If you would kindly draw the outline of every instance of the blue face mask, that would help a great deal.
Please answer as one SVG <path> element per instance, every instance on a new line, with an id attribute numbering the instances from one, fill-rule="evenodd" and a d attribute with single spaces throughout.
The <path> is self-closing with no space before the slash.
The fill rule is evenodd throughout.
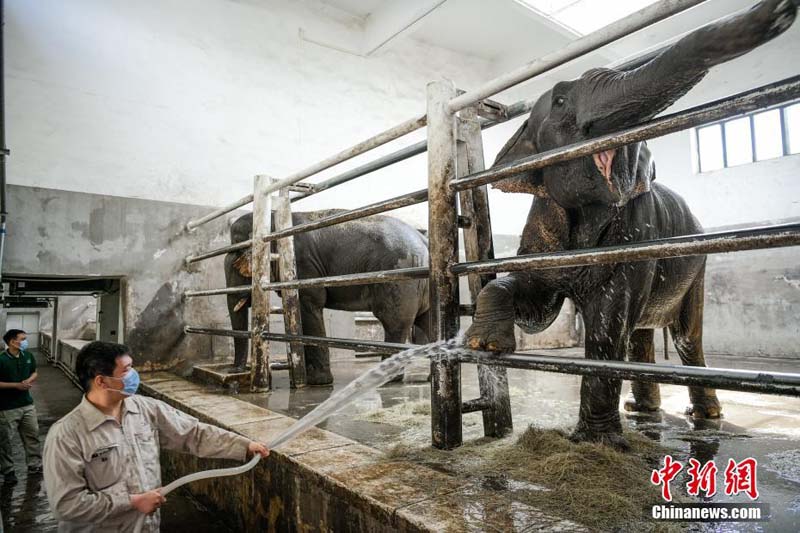
<path id="1" fill-rule="evenodd" d="M 132 396 L 137 392 L 140 382 L 140 378 L 138 373 L 135 369 L 131 368 L 122 378 L 118 378 L 109 376 L 105 376 L 117 380 L 122 381 L 124 386 L 122 390 L 113 389 L 126 396 Z"/>
<path id="2" fill-rule="evenodd" d="M 20 343 L 19 349 L 24 351 L 28 349 L 29 345 L 29 343 L 27 339 L 22 340 Z"/>

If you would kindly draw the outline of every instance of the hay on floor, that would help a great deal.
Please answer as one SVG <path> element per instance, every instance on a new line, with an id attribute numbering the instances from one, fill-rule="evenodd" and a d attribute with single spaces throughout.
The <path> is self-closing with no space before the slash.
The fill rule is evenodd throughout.
<path id="1" fill-rule="evenodd" d="M 479 476 L 494 479 L 509 497 L 553 515 L 585 525 L 596 531 L 681 531 L 686 527 L 677 523 L 655 523 L 647 519 L 647 512 L 653 504 L 662 503 L 660 489 L 649 482 L 651 472 L 668 451 L 646 437 L 636 432 L 626 432 L 625 436 L 631 445 L 631 451 L 624 453 L 600 444 L 571 442 L 564 431 L 530 427 L 515 440 L 479 439 L 450 452 L 400 443 L 386 450 L 387 459 L 413 461 L 467 479 Z M 678 493 L 680 483 L 673 482 L 674 501 L 687 501 Z"/>

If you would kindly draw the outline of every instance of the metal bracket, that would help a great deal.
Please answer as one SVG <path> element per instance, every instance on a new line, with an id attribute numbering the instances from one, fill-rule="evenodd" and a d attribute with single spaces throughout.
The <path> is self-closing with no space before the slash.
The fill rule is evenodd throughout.
<path id="1" fill-rule="evenodd" d="M 488 99 L 483 99 L 476 106 L 476 111 L 478 116 L 492 121 L 506 121 L 509 117 L 508 106 L 496 101 Z"/>
<path id="2" fill-rule="evenodd" d="M 316 187 L 314 184 L 308 183 L 299 182 L 292 185 L 288 186 L 289 190 L 293 192 L 312 193 L 316 192 Z"/>

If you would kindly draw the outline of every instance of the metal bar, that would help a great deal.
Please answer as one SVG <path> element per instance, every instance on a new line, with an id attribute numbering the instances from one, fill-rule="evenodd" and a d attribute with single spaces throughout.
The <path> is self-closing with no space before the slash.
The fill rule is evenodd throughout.
<path id="1" fill-rule="evenodd" d="M 302 289 L 316 287 L 325 287 L 361 285 L 427 278 L 430 270 L 426 267 L 411 267 L 399 269 L 361 273 L 315 278 L 301 279 L 293 281 L 262 283 L 263 290 Z"/>
<path id="2" fill-rule="evenodd" d="M 427 188 L 356 209 L 343 212 L 311 222 L 286 229 L 266 236 L 266 241 L 272 241 L 354 220 L 397 209 L 425 202 L 428 197 Z"/>
<path id="3" fill-rule="evenodd" d="M 706 0 L 667 0 L 656 3 L 570 43 L 556 51 L 541 58 L 536 59 L 514 70 L 487 82 L 480 87 L 452 99 L 448 105 L 448 111 L 454 113 L 520 83 L 557 67 L 606 45 L 701 3 Z"/>
<path id="4" fill-rule="evenodd" d="M 253 194 L 248 194 L 248 195 L 236 201 L 219 208 L 204 216 L 192 221 L 188 222 L 185 227 L 186 231 L 191 231 L 197 227 L 211 221 L 248 204 L 253 201 Z"/>
<path id="5" fill-rule="evenodd" d="M 435 340 L 446 340 L 455 336 L 459 328 L 459 304 L 458 279 L 450 273 L 449 267 L 458 261 L 458 235 L 456 197 L 449 185 L 456 172 L 456 122 L 454 114 L 447 111 L 447 103 L 457 94 L 454 85 L 448 81 L 429 82 L 427 88 L 428 144 L 429 240 L 430 272 L 429 282 L 431 333 Z M 437 358 L 431 362 L 431 402 L 432 446 L 442 449 L 452 449 L 462 444 L 461 390 L 460 365 L 457 360 Z"/>
<path id="6" fill-rule="evenodd" d="M 785 156 L 790 155 L 788 132 L 786 122 L 785 114 L 786 106 L 781 106 L 778 110 L 780 119 L 780 123 L 782 140 L 782 155 Z"/>
<path id="7" fill-rule="evenodd" d="M 292 202 L 302 199 L 339 185 L 423 153 L 427 152 L 427 139 L 406 147 L 368 163 L 316 184 L 314 192 L 304 193 L 291 198 Z M 481 129 L 487 129 L 530 112 L 538 98 L 522 100 L 507 107 L 507 117 L 502 120 L 491 120 L 481 121 Z"/>
<path id="8" fill-rule="evenodd" d="M 508 258 L 457 264 L 450 269 L 454 274 L 461 275 L 469 273 L 500 272 L 510 272 L 527 270 L 584 266 L 622 262 L 641 261 L 717 253 L 800 245 L 800 222 L 766 227 L 724 231 L 706 234 L 691 235 L 605 247 L 518 256 Z"/>
<path id="9" fill-rule="evenodd" d="M 273 341 L 302 343 L 306 345 L 324 347 L 332 347 L 352 350 L 357 351 L 373 351 L 382 354 L 393 354 L 416 347 L 417 345 L 348 339 L 284 334 L 268 332 L 263 332 L 262 338 Z"/>
<path id="10" fill-rule="evenodd" d="M 272 184 L 266 189 L 265 194 L 269 194 L 294 184 L 304 179 L 401 137 L 425 126 L 427 121 L 426 116 L 422 115 L 411 119 L 378 134 L 319 162 Z M 186 228 L 190 230 L 252 201 L 254 196 L 250 195 L 224 208 L 219 209 L 199 219 L 187 223 Z"/>
<path id="11" fill-rule="evenodd" d="M 51 349 L 52 353 L 51 355 L 54 360 L 58 361 L 58 351 L 59 329 L 59 298 L 57 297 L 53 299 L 53 311 L 52 328 Z"/>
<path id="12" fill-rule="evenodd" d="M 250 293 L 252 289 L 252 285 L 246 285 L 244 286 L 236 286 L 223 288 L 203 290 L 193 291 L 184 291 L 184 298 L 199 297 L 217 295 L 233 294 L 246 293 Z"/>
<path id="13" fill-rule="evenodd" d="M 459 353 L 458 360 L 462 363 L 483 364 L 528 370 L 602 377 L 690 386 L 702 386 L 747 392 L 800 396 L 800 374 L 701 367 L 595 360 L 535 354 L 521 354 L 517 353 L 498 355 L 466 350 Z M 371 350 L 385 354 L 391 354 L 417 347 L 417 345 L 348 339 L 290 335 L 266 332 L 261 336 L 268 340 L 286 342 L 299 342 L 314 346 L 326 346 L 354 350 Z"/>
<path id="14" fill-rule="evenodd" d="M 468 413 L 480 411 L 486 411 L 490 409 L 493 403 L 487 398 L 482 397 L 474 399 L 465 401 L 462 405 L 461 409 L 462 413 Z M 497 367 L 499 368 L 506 369 L 503 367 Z M 486 366 L 485 364 L 480 366 Z"/>
<path id="15" fill-rule="evenodd" d="M 282 231 L 278 231 L 265 236 L 265 243 L 302 233 L 393 210 L 427 201 L 427 188 L 387 200 L 327 217 Z M 247 240 L 236 244 L 230 245 L 196 255 L 187 256 L 185 260 L 187 264 L 207 259 L 227 253 L 251 247 L 253 240 Z M 274 260 L 278 259 L 279 255 L 275 254 Z"/>
<path id="16" fill-rule="evenodd" d="M 185 258 L 185 263 L 189 264 L 214 257 L 228 253 L 249 248 L 252 246 L 252 240 L 248 238 L 248 240 L 233 244 L 196 255 L 190 255 Z"/>
<path id="17" fill-rule="evenodd" d="M 302 334 L 302 326 L 299 293 L 294 289 L 286 289 L 281 292 L 284 313 L 283 314 L 285 331 L 290 334 Z M 287 353 L 288 364 L 290 368 L 290 388 L 304 387 L 306 383 L 305 351 L 303 345 L 298 343 L 289 343 Z M 280 257 L 278 264 L 281 281 L 293 281 L 297 279 L 295 250 L 293 238 L 280 239 L 277 243 L 278 253 Z M 280 191 L 276 202 L 275 223 L 277 231 L 286 231 L 292 227 L 292 217 L 289 199 L 289 190 L 285 188 Z"/>
<path id="18" fill-rule="evenodd" d="M 424 153 L 427 149 L 427 141 L 420 141 L 420 142 L 410 145 L 392 153 L 328 179 L 315 184 L 315 191 L 303 193 L 292 198 L 292 202 L 305 198 L 378 170 L 412 157 Z"/>
<path id="19" fill-rule="evenodd" d="M 283 370 L 291 370 L 291 365 L 289 361 L 278 361 L 270 363 L 270 371 Z M 290 374 L 291 376 L 291 371 Z"/>
<path id="20" fill-rule="evenodd" d="M 458 357 L 463 363 L 482 363 L 513 368 L 619 379 L 690 386 L 702 386 L 720 389 L 769 394 L 800 396 L 800 374 L 795 374 L 761 371 L 737 370 L 718 368 L 683 366 L 615 361 L 582 359 L 533 354 L 521 354 L 495 355 L 478 352 L 465 352 Z"/>
<path id="21" fill-rule="evenodd" d="M 726 147 L 727 138 L 725 124 L 726 126 L 727 121 L 720 122 L 720 130 L 722 150 L 723 168 L 728 168 L 727 145 Z"/>
<path id="22" fill-rule="evenodd" d="M 270 352 L 269 342 L 259 337 L 261 332 L 269 330 L 270 294 L 254 282 L 251 293 L 251 327 L 253 337 L 250 343 L 251 392 L 267 392 L 271 387 Z M 252 280 L 270 280 L 271 264 L 269 257 L 271 251 L 269 244 L 263 242 L 263 237 L 272 232 L 272 198 L 270 188 L 275 185 L 268 176 L 256 175 L 254 181 L 254 192 L 251 261 Z"/>
<path id="23" fill-rule="evenodd" d="M 506 368 L 478 365 L 478 376 L 480 395 L 486 404 L 481 408 L 484 433 L 487 437 L 500 438 L 512 433 L 513 429 L 507 373 Z M 487 260 L 494 258 L 491 224 L 487 187 L 484 186 L 458 192 L 462 213 L 473 220 L 471 227 L 463 229 L 465 256 L 468 261 Z M 458 175 L 465 175 L 484 170 L 485 165 L 481 132 L 474 106 L 461 111 L 459 126 L 459 136 L 462 142 L 458 142 Z M 469 286 L 471 301 L 474 305 L 483 286 L 495 277 L 494 274 L 482 275 L 470 275 Z M 462 406 L 462 414 L 467 408 L 473 409 L 466 401 Z"/>
<path id="24" fill-rule="evenodd" d="M 452 189 L 458 191 L 498 181 L 518 173 L 542 168 L 553 164 L 560 163 L 602 151 L 653 138 L 727 118 L 749 111 L 800 97 L 800 76 L 795 76 L 784 80 L 656 119 L 621 131 L 540 153 L 482 172 L 454 180 L 451 184 Z"/>
<path id="25" fill-rule="evenodd" d="M 208 328 L 196 326 L 184 326 L 184 332 L 188 334 L 197 334 L 217 336 L 223 336 L 237 338 L 250 339 L 252 332 L 250 331 L 233 330 L 223 329 Z"/>
<path id="26" fill-rule="evenodd" d="M 371 358 L 381 356 L 385 354 L 370 352 L 355 352 L 354 355 L 355 358 Z"/>

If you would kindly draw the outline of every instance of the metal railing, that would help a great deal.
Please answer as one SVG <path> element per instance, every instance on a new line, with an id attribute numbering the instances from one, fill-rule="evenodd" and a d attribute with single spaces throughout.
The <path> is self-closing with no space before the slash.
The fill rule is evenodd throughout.
<path id="1" fill-rule="evenodd" d="M 254 242 L 258 245 L 428 201 L 430 266 L 278 282 L 261 281 L 263 272 L 253 271 L 253 285 L 186 292 L 187 297 L 207 296 L 273 290 L 380 283 L 429 278 L 432 331 L 437 340 L 452 338 L 459 330 L 459 317 L 465 306 L 459 306 L 457 277 L 461 275 L 498 273 L 532 269 L 573 267 L 800 245 L 800 223 L 679 237 L 607 247 L 474 261 L 458 262 L 458 218 L 455 197 L 509 176 L 716 121 L 800 97 L 800 75 L 682 111 L 617 132 L 531 156 L 484 171 L 482 166 L 467 173 L 461 171 L 455 133 L 460 126 L 455 113 L 463 116 L 486 98 L 668 17 L 700 4 L 703 0 L 664 0 L 573 42 L 562 49 L 493 80 L 473 91 L 459 94 L 450 82 L 429 83 L 427 114 L 401 124 L 288 177 L 264 187 L 242 199 L 187 224 L 189 230 L 249 203 L 258 195 L 266 196 L 426 125 L 428 138 L 311 186 L 302 183 L 292 201 L 298 201 L 427 151 L 429 170 L 428 188 L 275 232 L 263 232 Z M 707 386 L 723 389 L 800 396 L 800 375 L 609 361 L 583 360 L 541 355 L 509 354 L 489 358 L 467 351 L 456 359 L 437 359 L 431 363 L 433 445 L 446 449 L 461 444 L 461 414 L 467 412 L 483 410 L 485 431 L 498 437 L 511 429 L 507 384 L 504 389 L 504 373 L 488 396 L 482 385 L 480 398 L 462 403 L 460 393 L 460 363 L 478 363 L 481 380 L 490 368 L 518 368 L 661 383 Z M 295 343 L 391 354 L 411 345 L 271 333 L 263 328 L 247 332 L 186 326 L 187 333 Z M 499 115 L 478 122 L 479 131 L 529 111 L 536 99 L 522 101 L 502 109 Z M 186 257 L 187 264 L 255 246 L 252 240 Z"/>

